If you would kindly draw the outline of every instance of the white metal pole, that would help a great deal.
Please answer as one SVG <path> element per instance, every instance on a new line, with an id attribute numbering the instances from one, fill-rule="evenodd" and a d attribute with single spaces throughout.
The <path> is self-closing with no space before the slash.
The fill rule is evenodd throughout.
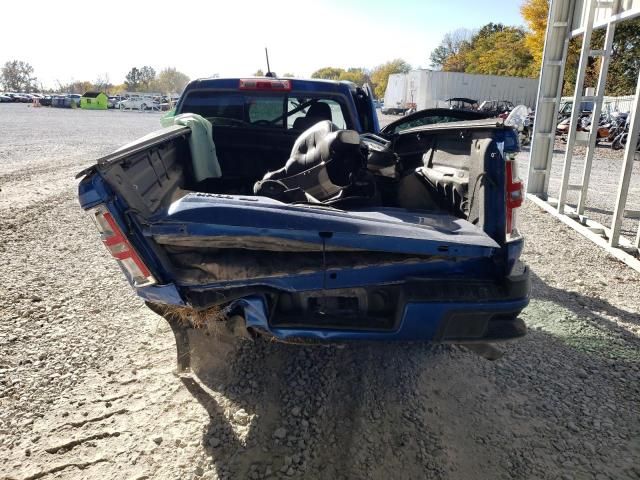
<path id="1" fill-rule="evenodd" d="M 616 203 L 614 211 L 610 237 L 609 242 L 611 246 L 615 247 L 619 245 L 620 230 L 625 208 L 628 192 L 635 156 L 637 140 L 640 129 L 640 74 L 639 72 L 636 88 L 635 96 L 630 113 L 629 128 L 625 150 L 622 170 L 619 183 Z"/>
<path id="2" fill-rule="evenodd" d="M 589 143 L 585 155 L 583 172 L 580 192 L 577 207 L 577 213 L 582 216 L 585 209 L 593 158 L 595 151 L 598 132 L 600 115 L 601 115 L 609 64 L 615 32 L 615 23 L 608 23 L 604 43 L 598 81 L 595 94 L 596 98 L 592 115 L 592 119 L 589 136 Z M 612 13 L 617 13 L 618 0 L 615 4 L 615 9 Z"/>
<path id="3" fill-rule="evenodd" d="M 580 117 L 583 94 L 585 74 L 589 59 L 590 46 L 596 0 L 588 0 L 588 14 L 583 36 L 579 63 L 573 99 L 573 104 L 569 127 L 567 142 L 557 209 L 560 214 L 564 213 L 564 208 L 568 189 L 570 181 L 570 173 L 573 154 L 577 133 L 578 124 Z"/>
<path id="4" fill-rule="evenodd" d="M 536 102 L 536 112 L 533 128 L 527 184 L 527 193 L 536 195 L 546 200 L 547 196 L 553 151 L 553 145 L 562 85 L 573 15 L 576 4 L 576 0 L 552 0 L 549 11 L 543 56 Z"/>

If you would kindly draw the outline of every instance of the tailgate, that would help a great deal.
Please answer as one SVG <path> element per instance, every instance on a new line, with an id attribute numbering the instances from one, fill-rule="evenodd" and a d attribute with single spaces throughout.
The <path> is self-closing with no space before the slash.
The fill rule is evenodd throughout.
<path id="1" fill-rule="evenodd" d="M 185 287 L 222 288 L 252 285 L 264 285 L 289 290 L 325 288 L 329 279 L 333 285 L 342 287 L 399 282 L 408 276 L 425 274 L 427 270 L 449 275 L 460 274 L 461 264 L 472 259 L 488 262 L 500 246 L 481 230 L 467 221 L 442 213 L 411 212 L 393 208 L 347 212 L 327 207 L 290 205 L 262 197 L 247 197 L 193 193 L 174 202 L 168 211 L 145 229 L 145 235 L 169 257 L 172 280 Z"/>
<path id="2" fill-rule="evenodd" d="M 192 193 L 173 203 L 167 214 L 149 229 L 157 244 L 186 245 L 196 247 L 283 250 L 284 245 L 290 251 L 370 251 L 409 254 L 466 257 L 488 257 L 500 246 L 480 229 L 467 221 L 441 212 L 414 212 L 392 208 L 381 208 L 374 210 L 344 211 L 328 207 L 289 205 L 264 197 L 249 197 L 196 193 Z"/>

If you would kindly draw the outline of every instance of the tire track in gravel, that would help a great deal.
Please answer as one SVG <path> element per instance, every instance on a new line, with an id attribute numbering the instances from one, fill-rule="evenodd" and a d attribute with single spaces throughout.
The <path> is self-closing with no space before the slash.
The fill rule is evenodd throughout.
<path id="1" fill-rule="evenodd" d="M 432 348 L 417 344 L 401 345 L 366 346 L 351 351 L 352 364 L 362 366 L 351 371 L 352 378 L 347 383 L 357 387 L 350 397 L 358 408 L 345 418 L 354 418 L 349 445 L 342 453 L 342 469 L 346 478 L 369 479 L 381 479 L 392 478 L 401 471 L 403 478 L 413 479 L 428 478 L 444 478 L 442 470 L 439 466 L 444 458 L 437 453 L 440 448 L 437 432 L 425 420 L 427 405 L 418 388 L 420 373 L 419 365 L 427 366 L 436 354 Z"/>

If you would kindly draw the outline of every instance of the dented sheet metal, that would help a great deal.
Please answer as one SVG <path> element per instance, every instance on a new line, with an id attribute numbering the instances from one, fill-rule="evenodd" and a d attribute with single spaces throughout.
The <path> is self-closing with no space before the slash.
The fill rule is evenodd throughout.
<path id="1" fill-rule="evenodd" d="M 188 238 L 187 245 L 197 241 L 202 247 L 219 248 L 229 248 L 231 239 L 237 239 L 236 248 L 262 249 L 274 251 L 274 239 L 296 243 L 305 247 L 290 251 L 314 251 L 328 251 L 353 250 L 452 257 L 488 257 L 500 246 L 479 228 L 467 221 L 441 212 L 415 212 L 392 208 L 381 208 L 374 211 L 362 210 L 348 212 L 331 208 L 302 205 L 289 205 L 268 198 L 202 194 L 187 194 L 173 203 L 161 222 L 153 223 L 145 233 L 152 236 L 159 244 L 181 246 L 180 237 Z M 281 246 L 280 251 L 287 251 Z"/>

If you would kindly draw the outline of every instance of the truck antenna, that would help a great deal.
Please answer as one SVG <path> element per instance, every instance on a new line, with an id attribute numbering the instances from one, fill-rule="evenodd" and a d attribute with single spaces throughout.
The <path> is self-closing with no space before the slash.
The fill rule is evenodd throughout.
<path id="1" fill-rule="evenodd" d="M 273 72 L 271 72 L 269 63 L 268 50 L 266 46 L 265 49 L 265 53 L 267 65 L 267 71 L 265 76 L 268 77 L 276 77 L 276 74 Z"/>

